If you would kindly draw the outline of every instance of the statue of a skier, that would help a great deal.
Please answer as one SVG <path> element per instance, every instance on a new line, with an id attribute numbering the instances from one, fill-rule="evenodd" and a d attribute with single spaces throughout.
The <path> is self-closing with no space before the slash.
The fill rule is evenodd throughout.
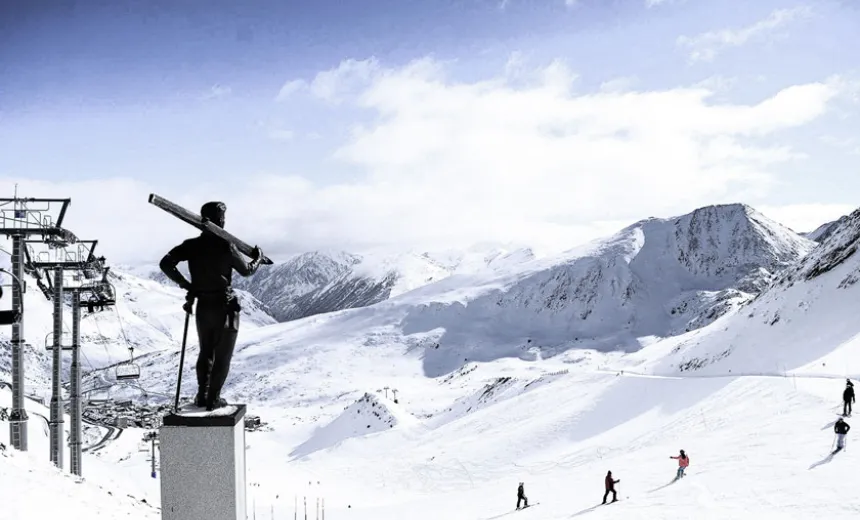
<path id="1" fill-rule="evenodd" d="M 255 273 L 264 255 L 258 246 L 253 249 L 251 263 L 245 260 L 235 245 L 213 234 L 204 231 L 199 236 L 186 240 L 169 251 L 160 262 L 160 267 L 164 274 L 188 293 L 183 309 L 188 313 L 192 312 L 193 300 L 197 300 L 196 321 L 200 350 L 196 366 L 198 389 L 194 404 L 211 411 L 227 404 L 220 394 L 227 377 L 239 329 L 240 306 L 231 284 L 233 270 L 246 277 Z M 225 222 L 226 204 L 214 201 L 203 204 L 200 216 L 223 229 Z M 187 261 L 191 280 L 187 281 L 177 268 L 178 262 Z"/>

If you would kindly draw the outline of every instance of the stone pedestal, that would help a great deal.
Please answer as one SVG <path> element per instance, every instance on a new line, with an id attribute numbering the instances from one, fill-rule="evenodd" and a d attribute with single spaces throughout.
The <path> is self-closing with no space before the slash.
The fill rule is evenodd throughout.
<path id="1" fill-rule="evenodd" d="M 244 428 L 245 404 L 236 404 L 209 412 L 195 407 L 187 407 L 165 417 L 159 433 L 161 464 L 161 500 L 162 520 L 247 520 L 246 499 L 245 432 Z"/>

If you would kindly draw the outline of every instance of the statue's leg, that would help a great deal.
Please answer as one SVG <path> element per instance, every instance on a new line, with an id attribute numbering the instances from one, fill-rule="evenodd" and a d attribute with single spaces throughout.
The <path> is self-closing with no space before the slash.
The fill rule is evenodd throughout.
<path id="1" fill-rule="evenodd" d="M 239 316 L 238 308 L 231 308 L 226 313 L 215 348 L 214 359 L 208 397 L 208 403 L 214 409 L 227 403 L 222 400 L 220 394 L 229 372 L 231 362 L 238 334 Z"/>
<path id="2" fill-rule="evenodd" d="M 216 306 L 204 305 L 199 302 L 197 307 L 196 320 L 199 343 L 199 353 L 196 365 L 196 372 L 198 384 L 198 392 L 194 403 L 199 406 L 204 406 L 206 402 L 207 392 L 210 385 L 216 346 L 219 339 L 223 321 L 223 310 Z"/>

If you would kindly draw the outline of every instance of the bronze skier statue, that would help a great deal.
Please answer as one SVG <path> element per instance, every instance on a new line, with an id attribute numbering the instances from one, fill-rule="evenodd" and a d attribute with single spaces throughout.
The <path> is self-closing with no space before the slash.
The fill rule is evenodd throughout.
<path id="1" fill-rule="evenodd" d="M 251 261 L 247 262 L 234 243 L 226 240 L 217 234 L 206 231 L 204 225 L 204 230 L 199 236 L 186 240 L 169 251 L 160 262 L 160 267 L 164 274 L 188 293 L 183 308 L 190 315 L 194 300 L 197 300 L 196 321 L 200 349 L 196 367 L 198 390 L 193 404 L 210 411 L 228 404 L 221 397 L 221 391 L 227 377 L 239 329 L 240 305 L 231 283 L 233 269 L 246 278 L 256 272 L 265 258 L 259 247 L 254 247 L 251 253 Z M 225 223 L 226 205 L 222 202 L 214 201 L 202 205 L 200 217 L 203 223 L 210 222 L 222 230 Z M 191 280 L 186 280 L 176 266 L 183 261 L 187 262 Z"/>

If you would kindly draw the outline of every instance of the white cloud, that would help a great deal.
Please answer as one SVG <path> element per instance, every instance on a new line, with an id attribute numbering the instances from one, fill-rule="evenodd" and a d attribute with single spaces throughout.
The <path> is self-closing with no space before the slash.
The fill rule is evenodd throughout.
<path id="1" fill-rule="evenodd" d="M 707 78 L 695 84 L 694 86 L 704 88 L 716 92 L 722 92 L 730 89 L 740 81 L 733 77 L 727 77 L 716 75 Z"/>
<path id="2" fill-rule="evenodd" d="M 228 86 L 217 85 L 213 85 L 209 90 L 204 93 L 200 98 L 205 100 L 226 97 L 232 93 L 232 88 Z"/>
<path id="3" fill-rule="evenodd" d="M 634 77 L 619 77 L 603 82 L 600 86 L 600 90 L 604 92 L 622 92 L 630 90 L 634 87 L 638 80 Z"/>
<path id="4" fill-rule="evenodd" d="M 831 135 L 823 135 L 819 137 L 820 141 L 828 145 L 845 151 L 847 154 L 852 155 L 860 156 L 860 139 L 853 137 L 838 137 Z"/>
<path id="5" fill-rule="evenodd" d="M 763 206 L 756 209 L 769 217 L 787 226 L 797 232 L 811 232 L 823 224 L 834 221 L 842 216 L 847 215 L 858 208 L 847 204 L 812 204 L 798 204 L 779 206 Z"/>
<path id="6" fill-rule="evenodd" d="M 280 129 L 271 129 L 268 134 L 271 139 L 279 141 L 292 141 L 295 137 L 295 132 L 290 130 Z"/>
<path id="7" fill-rule="evenodd" d="M 304 90 L 308 85 L 306 81 L 302 80 L 292 80 L 285 83 L 279 91 L 276 99 L 279 100 L 287 99 L 295 93 Z"/>
<path id="8" fill-rule="evenodd" d="M 195 234 L 193 229 L 145 202 L 151 190 L 195 211 L 207 200 L 224 200 L 228 206 L 228 230 L 274 254 L 331 246 L 354 250 L 374 246 L 454 247 L 479 241 L 516 242 L 569 247 L 616 230 L 618 221 L 628 222 L 651 215 L 671 216 L 711 203 L 748 200 L 772 191 L 774 171 L 803 155 L 778 139 L 780 131 L 809 124 L 825 113 L 832 98 L 841 94 L 838 81 L 795 85 L 753 104 L 712 103 L 710 90 L 698 86 L 654 91 L 575 93 L 572 88 L 576 75 L 560 60 L 530 74 L 528 85 L 512 81 L 501 70 L 499 76 L 475 83 L 452 81 L 441 63 L 426 58 L 395 69 L 352 61 L 316 78 L 328 78 L 317 93 L 337 93 L 337 98 L 376 114 L 375 118 L 355 128 L 333 157 L 351 172 L 362 172 L 342 182 L 314 185 L 314 171 L 303 176 L 266 173 L 229 186 L 215 184 L 177 192 L 162 192 L 140 181 L 121 179 L 51 184 L 27 179 L 0 179 L 0 189 L 9 194 L 17 181 L 22 195 L 39 197 L 54 195 L 73 197 L 68 227 L 79 234 L 102 239 L 105 251 L 116 262 L 143 257 L 155 260 L 180 239 Z M 333 78 L 347 78 L 347 90 Z"/>
<path id="9" fill-rule="evenodd" d="M 766 18 L 755 23 L 739 29 L 724 29 L 717 31 L 707 32 L 693 37 L 685 36 L 678 37 L 676 44 L 689 49 L 689 58 L 691 62 L 704 61 L 711 61 L 723 50 L 730 47 L 738 47 L 757 39 L 761 39 L 773 34 L 776 30 L 793 21 L 810 15 L 811 11 L 808 7 L 803 6 L 795 8 L 775 10 Z"/>
<path id="10" fill-rule="evenodd" d="M 297 92 L 305 90 L 309 91 L 312 96 L 335 104 L 341 102 L 344 97 L 348 96 L 367 84 L 379 69 L 379 64 L 376 58 L 371 58 L 364 60 L 356 60 L 352 59 L 344 60 L 337 68 L 317 73 L 313 80 L 309 82 L 302 79 L 288 81 L 280 90 L 277 99 L 285 99 Z"/>

